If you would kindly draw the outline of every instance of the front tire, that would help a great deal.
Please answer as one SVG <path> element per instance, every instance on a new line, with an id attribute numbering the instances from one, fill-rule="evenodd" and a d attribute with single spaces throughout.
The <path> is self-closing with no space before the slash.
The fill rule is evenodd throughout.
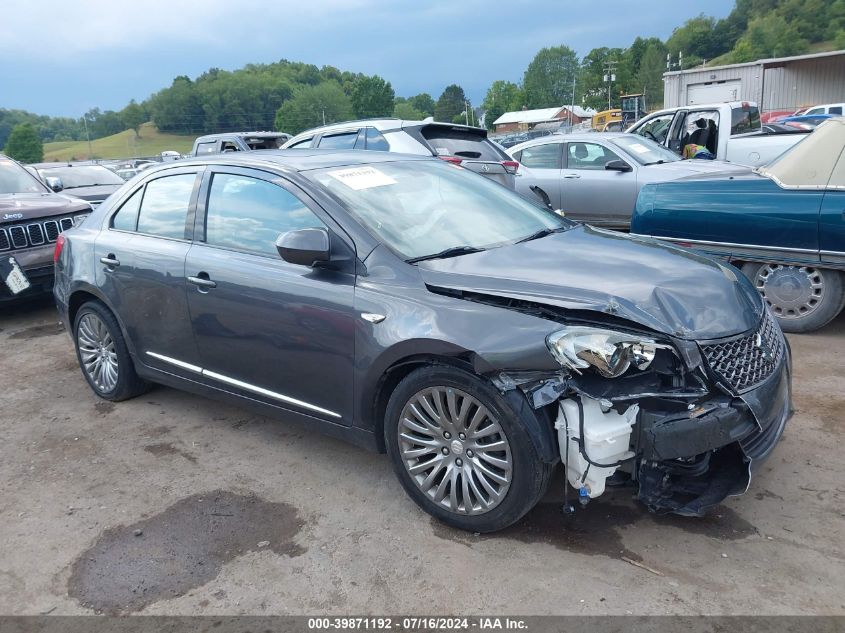
<path id="1" fill-rule="evenodd" d="M 746 263 L 742 268 L 742 272 L 749 278 L 768 305 L 779 323 L 783 331 L 797 333 L 809 332 L 823 327 L 839 314 L 845 305 L 845 292 L 843 288 L 843 276 L 839 271 L 809 266 L 793 266 L 770 263 Z"/>
<path id="2" fill-rule="evenodd" d="M 92 301 L 82 305 L 77 313 L 74 322 L 73 335 L 78 361 L 84 377 L 96 395 L 109 401 L 122 401 L 139 395 L 148 390 L 149 384 L 138 377 L 118 323 L 113 314 L 100 302 Z"/>
<path id="3" fill-rule="evenodd" d="M 414 371 L 401 381 L 392 394 L 387 407 L 384 427 L 386 446 L 398 478 L 407 493 L 425 512 L 454 527 L 475 532 L 493 532 L 513 524 L 535 506 L 547 487 L 554 466 L 542 462 L 521 420 L 494 388 L 474 375 L 456 368 L 443 365 L 432 365 Z"/>

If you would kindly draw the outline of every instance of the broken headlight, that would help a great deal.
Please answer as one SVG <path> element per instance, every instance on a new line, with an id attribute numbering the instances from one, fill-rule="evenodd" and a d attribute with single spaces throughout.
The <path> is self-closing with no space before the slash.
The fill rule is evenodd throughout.
<path id="1" fill-rule="evenodd" d="M 632 334 L 590 327 L 574 326 L 560 330 L 549 335 L 546 340 L 548 348 L 557 361 L 563 366 L 572 369 L 578 373 L 583 369 L 594 367 L 603 377 L 614 378 L 625 373 L 632 365 L 640 370 L 646 370 L 654 359 L 657 349 L 664 346 L 651 339 Z"/>

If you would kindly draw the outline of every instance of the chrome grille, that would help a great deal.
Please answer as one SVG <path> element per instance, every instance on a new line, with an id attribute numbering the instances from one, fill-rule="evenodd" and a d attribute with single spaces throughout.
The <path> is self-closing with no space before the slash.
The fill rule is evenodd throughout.
<path id="1" fill-rule="evenodd" d="M 44 227 L 47 240 L 51 242 L 55 241 L 61 231 L 58 222 L 54 221 L 49 221 L 44 223 Z"/>
<path id="2" fill-rule="evenodd" d="M 14 226 L 9 229 L 9 231 L 13 247 L 16 248 L 25 248 L 28 244 L 24 227 L 20 226 Z"/>
<path id="3" fill-rule="evenodd" d="M 28 224 L 0 227 L 0 251 L 29 248 L 55 242 L 61 232 L 74 226 L 74 217 L 68 216 L 53 220 L 39 221 Z"/>
<path id="4" fill-rule="evenodd" d="M 779 363 L 784 353 L 784 341 L 779 327 L 767 309 L 758 329 L 751 334 L 720 341 L 707 342 L 699 345 L 710 368 L 724 384 L 736 393 L 743 393 L 769 377 Z"/>
<path id="5" fill-rule="evenodd" d="M 43 227 L 39 224 L 31 224 L 27 226 L 27 232 L 30 244 L 34 246 L 43 244 L 45 243 L 44 232 Z"/>

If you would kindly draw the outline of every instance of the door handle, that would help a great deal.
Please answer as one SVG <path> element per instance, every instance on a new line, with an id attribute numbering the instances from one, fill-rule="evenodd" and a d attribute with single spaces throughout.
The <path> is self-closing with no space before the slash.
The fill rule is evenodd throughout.
<path id="1" fill-rule="evenodd" d="M 216 288 L 217 284 L 206 276 L 205 277 L 199 276 L 188 276 L 187 281 L 192 284 L 197 286 L 201 289 L 207 289 Z M 200 273 L 200 275 L 205 275 L 205 273 Z"/>
<path id="2" fill-rule="evenodd" d="M 110 268 L 116 267 L 120 265 L 120 261 L 117 259 L 113 253 L 110 253 L 106 256 L 100 258 L 100 262 Z"/>
<path id="3" fill-rule="evenodd" d="M 580 175 L 576 174 L 567 174 L 563 175 L 564 180 L 565 179 L 579 179 L 580 177 Z"/>

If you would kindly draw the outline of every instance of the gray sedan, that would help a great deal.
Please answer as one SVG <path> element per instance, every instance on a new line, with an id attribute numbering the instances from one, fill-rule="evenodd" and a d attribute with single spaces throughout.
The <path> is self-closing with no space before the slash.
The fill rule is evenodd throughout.
<path id="1" fill-rule="evenodd" d="M 684 160 L 651 140 L 623 133 L 590 133 L 573 135 L 557 135 L 529 141 L 510 148 L 509 154 L 520 163 L 516 180 L 516 191 L 529 199 L 540 200 L 554 208 L 563 210 L 567 217 L 599 226 L 626 229 L 630 227 L 631 216 L 641 187 L 646 183 L 663 182 L 697 174 L 742 171 L 741 167 L 722 161 L 700 160 Z"/>

